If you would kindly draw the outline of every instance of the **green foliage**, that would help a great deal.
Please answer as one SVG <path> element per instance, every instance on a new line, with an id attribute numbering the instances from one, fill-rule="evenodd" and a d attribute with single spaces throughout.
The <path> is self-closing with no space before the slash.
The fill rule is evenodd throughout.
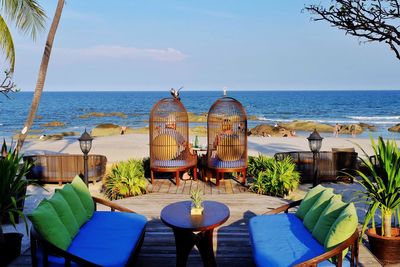
<path id="1" fill-rule="evenodd" d="M 253 192 L 260 194 L 283 197 L 298 187 L 300 178 L 300 174 L 295 170 L 295 165 L 289 157 L 287 157 L 282 160 L 278 160 L 261 155 L 260 154 L 257 158 L 253 158 L 251 163 L 252 167 L 251 171 L 254 176 L 254 180 L 250 187 Z M 250 167 L 250 161 L 249 164 Z"/>
<path id="2" fill-rule="evenodd" d="M 382 235 L 390 235 L 392 215 L 393 217 L 399 216 L 400 206 L 400 151 L 395 141 L 394 140 L 385 142 L 382 137 L 378 137 L 378 141 L 377 145 L 371 136 L 371 141 L 375 159 L 377 164 L 375 165 L 373 161 L 359 145 L 359 148 L 365 153 L 365 158 L 361 158 L 362 163 L 366 168 L 365 174 L 357 169 L 356 172 L 360 179 L 352 178 L 363 186 L 364 190 L 356 192 L 357 198 L 361 199 L 369 206 L 363 226 L 363 233 L 372 220 L 372 227 L 375 228 L 375 216 L 378 210 L 380 210 L 382 215 Z M 390 218 L 386 220 L 388 223 L 384 222 L 385 217 Z"/>
<path id="3" fill-rule="evenodd" d="M 26 230 L 28 233 L 28 227 L 25 216 L 20 208 L 18 208 L 18 204 L 23 202 L 26 197 L 26 189 L 29 183 L 25 177 L 27 173 L 31 168 L 31 164 L 27 163 L 20 164 L 22 161 L 22 156 L 20 156 L 16 150 L 9 149 L 8 150 L 4 140 L 1 150 L 0 161 L 0 225 L 3 219 L 8 218 L 15 228 L 15 220 L 16 216 L 20 216 L 24 221 L 26 225 Z M 0 226 L 0 236 L 2 232 L 1 225 Z"/>
<path id="4" fill-rule="evenodd" d="M 266 171 L 269 167 L 271 163 L 271 158 L 267 156 L 260 154 L 257 157 L 251 156 L 248 157 L 248 161 L 247 174 L 248 176 L 256 178 L 258 177 L 260 172 Z"/>
<path id="5" fill-rule="evenodd" d="M 190 192 L 191 197 L 193 204 L 195 208 L 201 208 L 202 206 L 202 199 L 203 191 L 200 189 L 192 189 Z"/>
<path id="6" fill-rule="evenodd" d="M 131 159 L 131 160 L 120 162 L 112 166 L 111 169 L 107 174 L 105 180 L 105 192 L 107 197 L 112 200 L 117 199 L 133 196 L 140 195 L 146 193 L 146 189 L 147 181 L 145 178 L 144 173 L 143 161 Z"/>

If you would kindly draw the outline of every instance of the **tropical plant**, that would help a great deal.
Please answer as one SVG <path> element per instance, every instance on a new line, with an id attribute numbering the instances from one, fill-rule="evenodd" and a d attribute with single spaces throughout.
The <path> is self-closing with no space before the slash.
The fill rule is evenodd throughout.
<path id="1" fill-rule="evenodd" d="M 295 169 L 296 165 L 292 162 L 291 158 L 287 157 L 282 160 L 277 160 L 273 158 L 268 158 L 264 156 L 260 155 L 255 161 L 259 163 L 262 162 L 262 166 L 260 163 L 261 172 L 254 171 L 258 175 L 254 177 L 254 180 L 250 187 L 253 192 L 260 194 L 264 194 L 274 196 L 283 197 L 298 187 L 300 179 L 300 175 Z"/>
<path id="2" fill-rule="evenodd" d="M 371 136 L 372 149 L 373 147 L 375 161 L 359 146 L 366 158 L 360 158 L 366 169 L 365 173 L 357 169 L 356 172 L 360 179 L 353 179 L 361 184 L 364 190 L 356 192 L 356 196 L 363 199 L 369 207 L 365 217 L 362 233 L 366 230 L 370 222 L 372 222 L 372 227 L 376 233 L 375 216 L 378 210 L 381 210 L 382 222 L 382 226 L 381 235 L 387 237 L 391 237 L 392 231 L 392 219 L 397 217 L 397 224 L 399 223 L 400 217 L 400 151 L 395 141 L 388 140 L 385 142 L 382 137 L 378 137 L 377 145 Z"/>
<path id="3" fill-rule="evenodd" d="M 248 164 L 247 171 L 247 175 L 251 177 L 257 178 L 259 173 L 264 171 L 267 170 L 267 169 L 270 164 L 270 162 L 271 158 L 267 156 L 260 154 L 257 157 L 251 156 L 248 157 Z"/>
<path id="4" fill-rule="evenodd" d="M 144 174 L 143 161 L 131 159 L 127 161 L 123 161 L 113 165 L 106 175 L 104 184 L 106 196 L 111 200 L 116 199 L 139 195 L 146 193 L 147 180 L 145 178 Z"/>
<path id="5" fill-rule="evenodd" d="M 48 34 L 46 43 L 42 57 L 35 89 L 29 113 L 23 128 L 19 136 L 17 144 L 17 150 L 20 151 L 27 136 L 29 129 L 32 127 L 34 118 L 37 111 L 44 86 L 45 82 L 51 53 L 55 37 L 56 32 L 58 27 L 64 5 L 65 0 L 58 0 L 58 2 L 53 20 Z M 9 0 L 2 0 L 5 1 L 11 1 Z M 35 1 L 31 0 L 29 1 Z"/>
<path id="6" fill-rule="evenodd" d="M 20 156 L 16 150 L 9 149 L 8 150 L 4 140 L 1 151 L 0 160 L 0 244 L 3 243 L 4 238 L 1 224 L 7 217 L 9 222 L 15 227 L 16 223 L 16 216 L 20 216 L 25 223 L 27 233 L 28 231 L 28 227 L 26 218 L 18 204 L 24 201 L 27 196 L 25 193 L 29 183 L 26 179 L 25 176 L 32 166 L 27 162 L 20 164 L 22 160 L 22 156 Z"/>
<path id="7" fill-rule="evenodd" d="M 196 209 L 200 209 L 202 206 L 202 199 L 203 191 L 200 189 L 192 189 L 190 192 L 191 197 L 193 205 Z"/>
<path id="8" fill-rule="evenodd" d="M 36 0 L 21 0 L 17 1 L 5 0 L 0 0 L 1 9 L 0 18 L 0 46 L 4 53 L 6 58 L 10 65 L 10 73 L 14 73 L 15 59 L 15 49 L 13 39 L 8 25 L 6 21 L 13 24 L 19 30 L 25 34 L 29 34 L 34 41 L 39 30 L 43 30 L 46 16 L 44 11 Z"/>

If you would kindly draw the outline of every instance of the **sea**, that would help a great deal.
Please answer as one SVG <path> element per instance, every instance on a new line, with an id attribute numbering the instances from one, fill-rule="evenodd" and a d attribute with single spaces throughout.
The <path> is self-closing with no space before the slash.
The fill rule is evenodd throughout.
<path id="1" fill-rule="evenodd" d="M 250 129 L 260 123 L 273 124 L 298 120 L 315 121 L 334 125 L 335 123 L 348 124 L 362 122 L 376 126 L 376 131 L 367 131 L 357 136 L 363 138 L 382 136 L 386 138 L 400 139 L 400 134 L 389 132 L 388 128 L 400 123 L 400 91 L 228 91 L 228 96 L 235 98 L 242 103 L 248 115 L 256 116 L 257 120 L 247 122 Z M 39 135 L 66 132 L 82 132 L 85 128 L 89 130 L 102 123 L 111 123 L 136 128 L 148 126 L 149 113 L 155 103 L 162 98 L 170 97 L 170 92 L 166 91 L 139 91 L 125 92 L 119 91 L 97 92 L 43 92 L 38 111 L 31 134 Z M 9 95 L 10 99 L 0 94 L 0 138 L 10 139 L 14 135 L 21 130 L 28 114 L 34 92 L 17 92 Z M 207 112 L 213 103 L 224 94 L 220 91 L 181 91 L 180 96 L 182 102 L 188 111 L 198 114 Z M 100 112 L 104 113 L 121 112 L 128 115 L 124 118 L 115 116 L 109 117 L 100 117 L 80 118 L 80 116 L 92 112 Z M 62 127 L 46 127 L 42 125 L 52 121 L 60 121 L 66 125 Z M 321 136 L 331 136 L 331 133 L 322 133 Z M 300 135 L 309 135 L 299 131 Z"/>

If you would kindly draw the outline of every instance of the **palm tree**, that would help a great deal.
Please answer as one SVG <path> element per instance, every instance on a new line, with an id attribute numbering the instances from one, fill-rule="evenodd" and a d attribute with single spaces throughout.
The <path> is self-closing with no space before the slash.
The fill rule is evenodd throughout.
<path id="1" fill-rule="evenodd" d="M 55 36 L 59 23 L 64 5 L 65 0 L 58 0 L 58 2 L 53 20 L 48 34 L 45 48 L 43 54 L 38 76 L 33 98 L 30 111 L 28 117 L 20 134 L 17 145 L 17 151 L 20 151 L 22 147 L 26 137 L 29 130 L 32 126 L 34 117 L 37 111 L 40 100 L 44 86 L 48 67 L 49 62 Z"/>
<path id="2" fill-rule="evenodd" d="M 9 28 L 6 22 L 7 21 L 14 24 L 16 28 L 26 34 L 30 34 L 33 40 L 36 38 L 37 32 L 44 28 L 46 16 L 42 8 L 36 0 L 0 0 L 0 46 L 4 53 L 6 58 L 10 65 L 8 71 L 12 74 L 14 70 L 15 62 L 15 51 L 13 39 Z"/>

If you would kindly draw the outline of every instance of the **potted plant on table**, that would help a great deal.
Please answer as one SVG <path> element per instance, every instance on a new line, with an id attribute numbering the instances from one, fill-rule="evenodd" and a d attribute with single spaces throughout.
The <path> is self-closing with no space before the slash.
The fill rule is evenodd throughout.
<path id="1" fill-rule="evenodd" d="M 1 151 L 0 164 L 0 253 L 0 266 L 5 266 L 20 254 L 21 248 L 22 234 L 17 232 L 11 233 L 3 233 L 2 224 L 6 221 L 10 222 L 16 229 L 16 218 L 21 217 L 25 224 L 27 233 L 28 231 L 28 227 L 26 219 L 22 211 L 22 204 L 26 197 L 26 189 L 29 182 L 24 178 L 31 166 L 28 162 L 20 164 L 22 158 L 16 150 L 9 150 L 8 151 L 4 141 Z"/>
<path id="2" fill-rule="evenodd" d="M 201 189 L 193 189 L 190 191 L 192 202 L 191 211 L 191 215 L 202 215 L 204 208 L 202 205 L 202 197 L 203 193 Z"/>
<path id="3" fill-rule="evenodd" d="M 377 145 L 371 137 L 371 139 L 374 157 L 369 157 L 363 149 L 366 158 L 361 160 L 365 168 L 364 172 L 356 171 L 360 178 L 358 182 L 363 186 L 364 190 L 358 192 L 358 196 L 362 197 L 368 206 L 368 210 L 366 214 L 362 230 L 367 235 L 371 251 L 382 263 L 387 264 L 400 263 L 400 230 L 399 226 L 400 212 L 400 151 L 395 141 L 385 141 L 379 136 Z M 378 211 L 380 211 L 381 219 L 381 225 L 379 228 L 375 222 Z M 370 222 L 372 226 L 368 229 Z"/>

